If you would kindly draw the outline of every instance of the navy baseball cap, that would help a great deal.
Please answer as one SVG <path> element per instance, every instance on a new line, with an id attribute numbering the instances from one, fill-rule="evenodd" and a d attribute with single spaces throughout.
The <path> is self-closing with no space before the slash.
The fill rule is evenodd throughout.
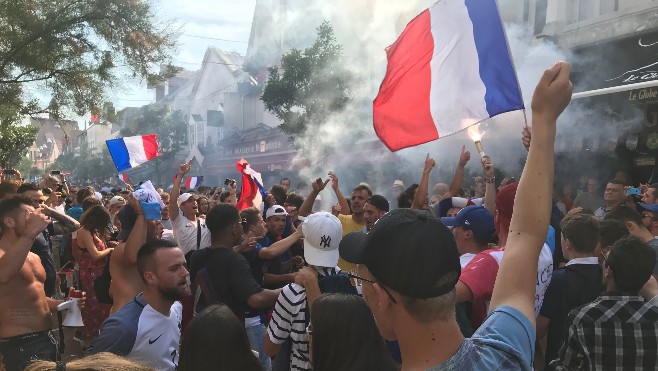
<path id="1" fill-rule="evenodd" d="M 638 205 L 643 209 L 652 212 L 658 213 L 658 204 L 650 204 L 638 203 Z"/>
<path id="2" fill-rule="evenodd" d="M 454 217 L 444 217 L 440 219 L 446 226 L 457 227 L 461 227 L 465 229 L 470 230 L 474 233 L 476 239 L 480 241 L 489 240 L 496 230 L 493 217 L 487 209 L 481 206 L 472 205 L 464 208 Z"/>

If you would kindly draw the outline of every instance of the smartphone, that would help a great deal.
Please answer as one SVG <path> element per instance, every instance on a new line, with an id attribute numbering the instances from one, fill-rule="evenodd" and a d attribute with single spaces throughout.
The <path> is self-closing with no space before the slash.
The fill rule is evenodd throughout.
<path id="1" fill-rule="evenodd" d="M 640 195 L 642 192 L 640 188 L 627 188 L 626 190 L 626 194 L 629 195 Z"/>
<path id="2" fill-rule="evenodd" d="M 60 175 L 61 173 L 61 171 L 59 170 L 52 170 L 51 173 L 51 175 Z"/>
<path id="3" fill-rule="evenodd" d="M 4 169 L 3 172 L 3 174 L 11 174 L 11 175 L 15 174 L 15 170 L 11 169 Z"/>

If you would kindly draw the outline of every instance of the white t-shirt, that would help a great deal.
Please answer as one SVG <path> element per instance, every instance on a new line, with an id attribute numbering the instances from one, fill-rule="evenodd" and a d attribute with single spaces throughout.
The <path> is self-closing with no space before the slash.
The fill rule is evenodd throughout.
<path id="1" fill-rule="evenodd" d="M 111 316 L 104 322 L 99 334 L 92 346 L 91 353 L 109 352 L 124 356 L 134 361 L 148 365 L 159 371 L 173 371 L 178 368 L 179 346 L 181 334 L 182 306 L 180 302 L 176 302 L 171 306 L 169 316 L 164 316 L 142 300 L 140 292 L 133 300 Z"/>
<path id="2" fill-rule="evenodd" d="M 178 217 L 172 221 L 173 235 L 177 244 L 184 254 L 197 249 L 197 223 L 189 220 L 181 213 L 179 213 Z M 201 236 L 199 248 L 205 248 L 211 245 L 210 233 L 203 218 L 196 219 L 200 222 Z"/>

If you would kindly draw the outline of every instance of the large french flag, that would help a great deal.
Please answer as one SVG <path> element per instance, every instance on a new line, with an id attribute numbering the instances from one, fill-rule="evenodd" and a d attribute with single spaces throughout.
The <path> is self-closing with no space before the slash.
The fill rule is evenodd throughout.
<path id="1" fill-rule="evenodd" d="M 108 140 L 106 142 L 108 149 L 119 172 L 135 167 L 152 159 L 160 155 L 158 151 L 157 134 L 151 134 L 149 135 L 126 137 Z"/>
<path id="2" fill-rule="evenodd" d="M 409 23 L 397 41 L 386 49 L 388 61 L 387 72 L 373 105 L 373 115 L 375 131 L 384 144 L 393 151 L 425 143 L 455 133 L 469 126 L 499 114 L 524 108 L 523 101 L 497 5 L 495 0 L 440 0 Z"/>
<path id="3" fill-rule="evenodd" d="M 189 177 L 185 178 L 185 187 L 189 189 L 191 189 L 195 188 L 200 185 L 203 180 L 203 176 L 197 176 L 193 177 Z"/>

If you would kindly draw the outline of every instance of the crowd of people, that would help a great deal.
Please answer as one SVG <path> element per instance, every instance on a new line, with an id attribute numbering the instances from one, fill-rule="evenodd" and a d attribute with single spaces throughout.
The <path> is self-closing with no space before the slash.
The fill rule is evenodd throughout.
<path id="1" fill-rule="evenodd" d="M 529 152 L 520 181 L 496 182 L 492 157 L 481 158 L 482 173 L 466 191 L 461 182 L 471 153 L 462 149 L 452 183 L 428 184 L 435 161 L 427 155 L 419 182 L 407 188 L 400 179 L 384 194 L 375 194 L 366 182 L 354 185 L 348 199 L 342 194 L 337 173 L 313 182 L 309 193 L 291 191 L 289 178 L 271 186 L 260 207 L 238 207 L 237 181 L 227 182 L 228 189 L 205 187 L 188 190 L 180 184 L 190 169 L 190 163 L 180 165 L 171 190 L 156 189 L 161 210 L 154 215 L 133 189 L 100 189 L 69 185 L 64 175 L 49 175 L 39 184 L 4 179 L 0 184 L 0 338 L 1 370 L 287 370 L 583 370 L 643 370 L 658 369 L 658 185 L 640 185 L 640 195 L 628 196 L 631 180 L 619 175 L 608 181 L 601 198 L 596 178 L 584 178 L 578 186 L 566 185 L 554 196 L 554 144 L 558 117 L 571 100 L 570 66 L 560 61 L 546 71 L 538 83 L 532 101 L 532 128 L 525 128 L 521 140 Z M 82 326 L 63 326 L 59 310 L 74 293 L 82 316 Z M 328 211 L 317 210 L 317 199 L 329 184 L 338 203 Z"/>

